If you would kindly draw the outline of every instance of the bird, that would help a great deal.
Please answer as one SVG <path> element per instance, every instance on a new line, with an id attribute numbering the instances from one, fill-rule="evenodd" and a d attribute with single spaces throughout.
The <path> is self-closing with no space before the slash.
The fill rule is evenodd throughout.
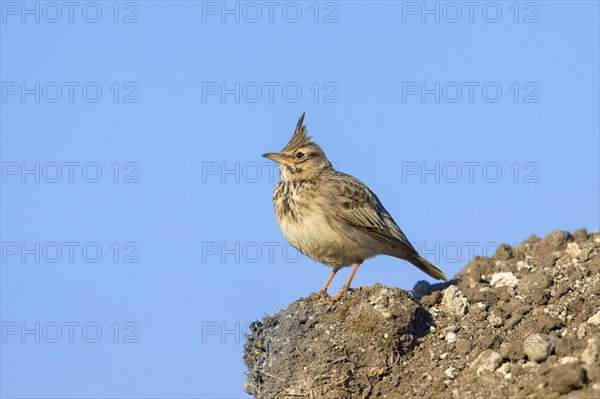
<path id="1" fill-rule="evenodd" d="M 448 281 L 446 275 L 430 262 L 421 257 L 375 194 L 367 185 L 351 175 L 335 170 L 322 149 L 308 134 L 302 113 L 291 138 L 285 147 L 278 153 L 266 153 L 262 156 L 278 163 L 280 171 L 280 180 L 273 190 L 273 200 L 277 222 L 286 240 L 303 254 L 333 269 L 321 290 L 310 297 L 314 300 L 329 299 L 335 302 L 347 297 L 353 278 L 364 261 L 378 255 L 386 255 L 406 260 L 433 278 Z M 347 281 L 337 295 L 330 297 L 327 291 L 338 270 L 354 265 Z"/>

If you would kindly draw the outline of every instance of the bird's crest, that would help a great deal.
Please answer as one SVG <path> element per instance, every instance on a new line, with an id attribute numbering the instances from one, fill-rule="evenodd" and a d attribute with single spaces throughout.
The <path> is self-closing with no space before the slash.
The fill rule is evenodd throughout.
<path id="1" fill-rule="evenodd" d="M 292 137 L 289 142 L 284 148 L 283 151 L 292 151 L 299 148 L 312 144 L 311 137 L 307 133 L 307 129 L 305 124 L 304 126 L 304 121 L 305 113 L 303 113 L 299 119 Z"/>

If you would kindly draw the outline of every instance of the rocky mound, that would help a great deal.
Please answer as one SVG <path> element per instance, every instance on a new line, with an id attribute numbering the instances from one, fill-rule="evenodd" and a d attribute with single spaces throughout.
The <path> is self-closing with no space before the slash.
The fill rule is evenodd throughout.
<path id="1" fill-rule="evenodd" d="M 492 258 L 475 258 L 450 283 L 433 285 L 420 281 L 411 292 L 375 285 L 354 290 L 347 299 L 338 303 L 301 299 L 275 315 L 256 322 L 244 348 L 244 360 L 249 370 L 244 389 L 257 398 L 371 398 L 440 397 L 596 398 L 600 398 L 600 232 L 589 234 L 583 229 L 572 234 L 558 230 L 541 239 L 533 237 L 515 247 L 502 245 Z"/>

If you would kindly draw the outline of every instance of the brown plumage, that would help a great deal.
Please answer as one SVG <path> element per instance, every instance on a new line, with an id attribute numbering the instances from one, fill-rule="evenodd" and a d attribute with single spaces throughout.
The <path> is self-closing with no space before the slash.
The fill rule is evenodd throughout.
<path id="1" fill-rule="evenodd" d="M 339 269 L 354 264 L 354 269 L 344 287 L 333 299 L 338 300 L 346 295 L 358 267 L 367 259 L 382 254 L 404 259 L 436 279 L 447 280 L 443 272 L 419 255 L 415 249 L 373 192 L 361 181 L 344 173 L 335 171 L 321 148 L 308 135 L 302 114 L 291 139 L 280 153 L 269 153 L 264 156 L 277 162 L 280 167 L 281 181 L 276 185 L 273 195 L 277 221 L 286 239 L 302 253 L 321 263 L 333 267 L 333 271 L 317 297 L 326 297 L 329 284 Z"/>

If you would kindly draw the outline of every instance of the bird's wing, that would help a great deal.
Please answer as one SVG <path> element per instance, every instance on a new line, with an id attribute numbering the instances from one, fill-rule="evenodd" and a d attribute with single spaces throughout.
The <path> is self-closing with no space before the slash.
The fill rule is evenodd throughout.
<path id="1" fill-rule="evenodd" d="M 385 242 L 397 247 L 402 250 L 406 251 L 407 255 L 416 254 L 416 251 L 405 235 L 400 229 L 374 193 L 363 183 L 359 180 L 351 176 L 337 172 L 330 180 L 331 189 L 330 192 L 335 195 L 336 209 L 337 216 L 343 220 L 349 225 L 364 232 L 380 241 Z"/>

